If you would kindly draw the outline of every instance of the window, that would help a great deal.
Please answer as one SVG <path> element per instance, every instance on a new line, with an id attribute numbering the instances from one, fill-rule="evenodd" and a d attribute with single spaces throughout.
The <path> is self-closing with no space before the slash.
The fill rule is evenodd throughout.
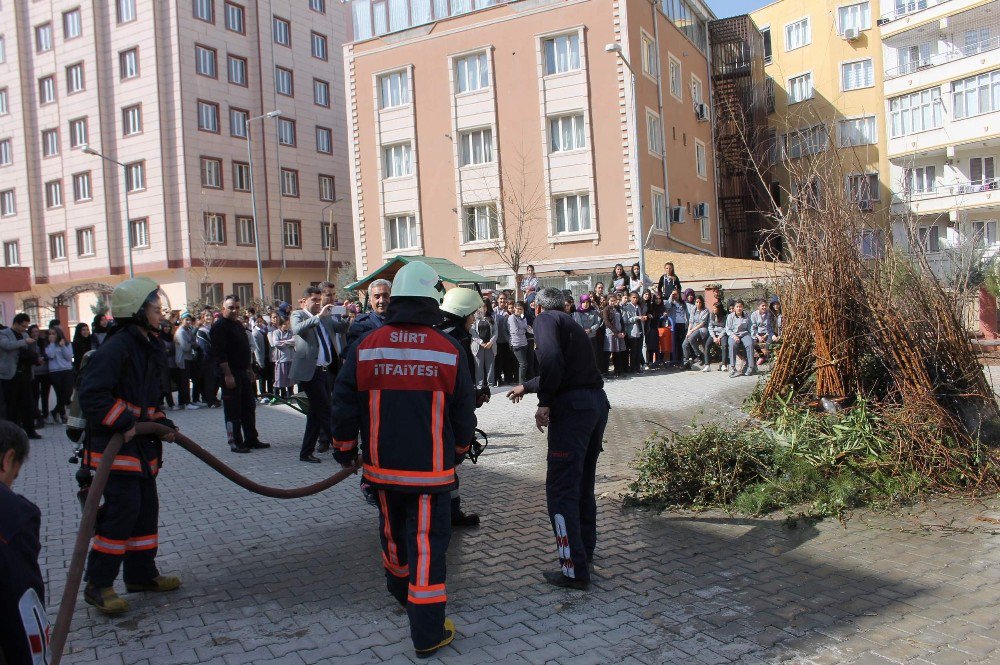
<path id="1" fill-rule="evenodd" d="M 410 92 L 408 75 L 406 71 L 398 71 L 388 74 L 384 74 L 379 77 L 380 101 L 380 108 L 383 109 L 397 107 L 410 103 Z"/>
<path id="2" fill-rule="evenodd" d="M 200 170 L 201 176 L 201 184 L 203 188 L 223 189 L 222 170 L 222 159 L 202 157 Z"/>
<path id="3" fill-rule="evenodd" d="M 788 158 L 797 158 L 822 152 L 827 148 L 827 135 L 825 125 L 821 124 L 815 126 L 789 132 L 785 137 L 785 152 Z"/>
<path id="4" fill-rule="evenodd" d="M 711 221 L 710 217 L 707 216 L 700 218 L 700 232 L 701 240 L 705 242 L 711 241 Z"/>
<path id="5" fill-rule="evenodd" d="M 812 98 L 813 94 L 812 77 L 810 72 L 799 76 L 793 77 L 788 80 L 788 104 L 794 104 Z"/>
<path id="6" fill-rule="evenodd" d="M 225 25 L 227 30 L 241 34 L 245 34 L 245 11 L 244 7 L 232 2 L 225 2 Z"/>
<path id="7" fill-rule="evenodd" d="M 461 93 L 469 92 L 489 87 L 490 83 L 487 55 L 486 53 L 477 53 L 455 60 L 455 67 L 457 91 Z"/>
<path id="8" fill-rule="evenodd" d="M 65 243 L 65 234 L 62 233 L 49 234 L 49 240 L 50 260 L 60 260 L 66 258 Z"/>
<path id="9" fill-rule="evenodd" d="M 145 174 L 144 161 L 138 161 L 126 165 L 126 188 L 128 193 L 145 190 Z"/>
<path id="10" fill-rule="evenodd" d="M 67 93 L 72 94 L 78 92 L 83 91 L 85 86 L 84 73 L 84 67 L 83 63 L 78 63 L 66 67 Z"/>
<path id="11" fill-rule="evenodd" d="M 936 166 L 929 166 L 915 167 L 906 169 L 904 173 L 904 192 L 907 194 L 916 194 L 933 193 L 936 189 L 935 179 L 936 175 Z"/>
<path id="12" fill-rule="evenodd" d="M 556 222 L 556 233 L 570 233 L 589 230 L 591 226 L 589 194 L 573 195 L 555 198 Z"/>
<path id="13" fill-rule="evenodd" d="M 234 137 L 246 138 L 249 115 L 247 111 L 240 109 L 230 108 L 229 114 L 230 120 L 230 135 Z"/>
<path id="14" fill-rule="evenodd" d="M 952 82 L 953 106 L 954 119 L 960 119 L 1000 110 L 1000 69 L 975 76 Z"/>
<path id="15" fill-rule="evenodd" d="M 326 13 L 326 0 L 309 0 L 309 8 L 314 11 L 324 14 Z"/>
<path id="16" fill-rule="evenodd" d="M 940 127 L 942 123 L 942 112 L 939 88 L 933 88 L 890 99 L 889 103 L 890 115 L 890 133 L 892 137 L 898 137 Z"/>
<path id="17" fill-rule="evenodd" d="M 139 75 L 138 48 L 132 48 L 119 53 L 119 58 L 120 78 L 124 80 L 135 78 Z"/>
<path id="18" fill-rule="evenodd" d="M 117 0 L 117 21 L 119 24 L 126 23 L 136 20 L 136 7 L 135 0 Z"/>
<path id="19" fill-rule="evenodd" d="M 931 226 L 924 226 L 918 227 L 918 241 L 924 252 L 936 252 L 940 251 L 940 244 L 939 227 L 935 225 Z"/>
<path id="20" fill-rule="evenodd" d="M 77 118 L 69 121 L 69 139 L 71 148 L 78 148 L 88 143 L 88 131 L 87 118 Z"/>
<path id="21" fill-rule="evenodd" d="M 314 87 L 314 103 L 320 106 L 329 108 L 330 102 L 329 83 L 325 81 L 317 79 L 313 79 Z"/>
<path id="22" fill-rule="evenodd" d="M 971 224 L 972 237 L 975 244 L 980 247 L 990 246 L 997 243 L 997 223 L 994 219 L 989 221 L 973 221 Z"/>
<path id="23" fill-rule="evenodd" d="M 788 51 L 807 45 L 811 43 L 811 34 L 809 18 L 808 17 L 785 26 L 785 50 Z"/>
<path id="24" fill-rule="evenodd" d="M 4 263 L 6 267 L 19 266 L 19 245 L 17 241 L 4 242 Z"/>
<path id="25" fill-rule="evenodd" d="M 290 46 L 291 40 L 291 36 L 290 21 L 274 16 L 273 19 L 273 42 L 285 46 Z"/>
<path id="26" fill-rule="evenodd" d="M 665 196 L 663 192 L 653 189 L 651 195 L 652 211 L 654 227 L 658 230 L 664 231 L 668 230 L 666 206 Z"/>
<path id="27" fill-rule="evenodd" d="M 297 220 L 283 220 L 283 246 L 287 248 L 301 248 L 301 222 Z"/>
<path id="28" fill-rule="evenodd" d="M 765 27 L 760 29 L 763 38 L 764 50 L 764 64 L 770 64 L 772 57 L 772 43 L 770 27 Z"/>
<path id="29" fill-rule="evenodd" d="M 703 95 L 703 86 L 701 80 L 693 74 L 691 76 L 691 90 L 692 102 L 696 105 L 704 102 Z"/>
<path id="30" fill-rule="evenodd" d="M 77 255 L 83 257 L 95 255 L 94 227 L 88 227 L 86 228 L 78 229 L 76 233 Z"/>
<path id="31" fill-rule="evenodd" d="M 328 154 L 332 154 L 332 129 L 316 126 L 316 150 L 321 153 Z"/>
<path id="32" fill-rule="evenodd" d="M 142 132 L 142 113 L 141 104 L 122 108 L 122 114 L 123 136 L 131 136 Z"/>
<path id="33" fill-rule="evenodd" d="M 995 161 L 993 157 L 974 157 L 970 159 L 970 184 L 975 187 L 994 184 L 996 179 L 995 174 Z"/>
<path id="34" fill-rule="evenodd" d="M 412 175 L 413 171 L 413 167 L 411 151 L 411 146 L 408 142 L 399 144 L 391 145 L 383 147 L 383 160 L 384 178 L 391 178 Z"/>
<path id="35" fill-rule="evenodd" d="M 35 34 L 36 52 L 40 53 L 49 51 L 53 49 L 52 28 L 51 23 L 46 23 L 35 27 Z"/>
<path id="36" fill-rule="evenodd" d="M 298 171 L 296 170 L 282 168 L 280 171 L 281 181 L 281 194 L 284 196 L 295 197 L 299 197 L 299 192 Z"/>
<path id="37" fill-rule="evenodd" d="M 6 115 L 9 113 L 8 94 L 8 90 L 5 86 L 4 88 L 0 88 L 0 115 Z"/>
<path id="38" fill-rule="evenodd" d="M 550 147 L 552 152 L 558 152 L 586 148 L 586 135 L 583 113 L 552 118 L 549 122 L 550 136 Z"/>
<path id="39" fill-rule="evenodd" d="M 195 44 L 196 58 L 196 74 L 213 78 L 217 78 L 217 53 L 215 49 Z"/>
<path id="40" fill-rule="evenodd" d="M 49 130 L 43 130 L 41 135 L 42 141 L 42 151 L 43 157 L 51 157 L 59 154 L 59 137 L 58 130 L 53 129 Z"/>
<path id="41" fill-rule="evenodd" d="M 218 104 L 202 101 L 198 101 L 198 126 L 199 130 L 217 133 L 219 132 L 219 108 Z"/>
<path id="42" fill-rule="evenodd" d="M 291 293 L 291 284 L 288 282 L 278 282 L 273 284 L 273 295 L 275 300 L 279 302 L 292 302 Z"/>
<path id="43" fill-rule="evenodd" d="M 78 202 L 87 201 L 92 199 L 91 186 L 91 176 L 90 172 L 85 172 L 72 175 L 74 202 Z"/>
<path id="44" fill-rule="evenodd" d="M 548 75 L 577 70 L 581 69 L 579 33 L 570 34 L 544 39 L 543 44 L 545 63 L 545 74 Z"/>
<path id="45" fill-rule="evenodd" d="M 247 86 L 247 59 L 238 56 L 228 55 L 227 60 L 228 79 L 230 83 L 242 86 Z"/>
<path id="46" fill-rule="evenodd" d="M 5 37 L 2 35 L 0 35 L 0 63 L 6 63 L 6 58 Z"/>
<path id="47" fill-rule="evenodd" d="M 293 72 L 288 69 L 275 66 L 275 83 L 276 93 L 287 96 L 293 96 Z"/>
<path id="48" fill-rule="evenodd" d="M 861 254 L 863 259 L 872 259 L 884 255 L 884 244 L 881 231 L 876 229 L 864 229 L 861 231 L 860 244 Z"/>
<path id="49" fill-rule="evenodd" d="M 852 174 L 847 176 L 846 190 L 847 200 L 850 202 L 865 203 L 879 200 L 878 174 L 872 173 L 866 174 Z"/>
<path id="50" fill-rule="evenodd" d="M 217 213 L 204 213 L 204 236 L 206 244 L 226 244 L 225 216 Z"/>
<path id="51" fill-rule="evenodd" d="M 280 145 L 292 146 L 296 146 L 296 124 L 294 120 L 289 119 L 279 116 L 277 125 L 278 131 L 278 141 Z"/>
<path id="52" fill-rule="evenodd" d="M 194 17 L 205 22 L 214 23 L 214 0 L 193 0 L 193 13 Z"/>
<path id="53" fill-rule="evenodd" d="M 12 164 L 12 139 L 4 139 L 0 141 L 0 166 L 6 166 Z"/>
<path id="54" fill-rule="evenodd" d="M 658 62 L 659 58 L 656 43 L 653 38 L 645 34 L 641 36 L 642 58 L 642 72 L 656 80 L 658 74 Z"/>
<path id="55" fill-rule="evenodd" d="M 866 30 L 871 28 L 871 18 L 870 3 L 866 1 L 861 3 L 844 6 L 838 8 L 838 34 L 843 35 L 846 29 L 851 28 L 861 31 Z"/>
<path id="56" fill-rule="evenodd" d="M 203 301 L 208 305 L 221 305 L 223 301 L 223 285 L 220 283 L 203 283 L 201 286 L 201 292 Z"/>
<path id="57" fill-rule="evenodd" d="M 460 165 L 463 166 L 489 163 L 493 162 L 492 141 L 492 129 L 487 128 L 460 133 Z"/>
<path id="58" fill-rule="evenodd" d="M 699 178 L 707 178 L 707 160 L 706 145 L 701 141 L 695 138 L 695 151 L 696 173 Z"/>
<path id="59" fill-rule="evenodd" d="M 337 224 L 332 224 L 327 222 L 321 223 L 321 248 L 324 250 L 335 250 L 339 249 Z"/>
<path id="60" fill-rule="evenodd" d="M 62 180 L 56 180 L 45 183 L 45 190 L 46 208 L 50 209 L 62 207 L 63 203 L 62 198 Z"/>
<path id="61" fill-rule="evenodd" d="M 845 91 L 870 87 L 874 86 L 874 77 L 872 60 L 869 59 L 841 64 L 841 75 L 842 89 Z"/>
<path id="62" fill-rule="evenodd" d="M 255 245 L 255 239 L 254 218 L 249 216 L 236 216 L 236 223 L 237 234 L 236 245 Z"/>
<path id="63" fill-rule="evenodd" d="M 45 104 L 53 102 L 56 100 L 56 84 L 53 76 L 47 76 L 39 79 L 39 92 L 40 104 Z"/>
<path id="64" fill-rule="evenodd" d="M 838 137 L 840 147 L 846 147 L 876 144 L 878 139 L 876 132 L 876 121 L 875 116 L 866 116 L 864 117 L 841 120 L 838 124 Z"/>
<path id="65" fill-rule="evenodd" d="M 672 56 L 669 56 L 669 86 L 670 94 L 682 102 L 682 75 L 680 62 Z"/>
<path id="66" fill-rule="evenodd" d="M 319 33 L 313 32 L 311 34 L 311 42 L 312 56 L 325 61 L 328 59 L 328 42 L 327 37 Z"/>
<path id="67" fill-rule="evenodd" d="M 650 153 L 660 156 L 663 154 L 664 146 L 664 140 L 659 116 L 647 109 L 646 115 L 647 127 L 647 148 Z"/>
<path id="68" fill-rule="evenodd" d="M 320 174 L 318 177 L 319 183 L 319 198 L 323 201 L 334 201 L 336 197 L 335 182 L 335 177 L 331 175 Z"/>
<path id="69" fill-rule="evenodd" d="M 493 240 L 499 237 L 498 219 L 494 205 L 485 204 L 481 205 L 469 206 L 464 208 L 465 218 L 465 242 L 473 242 Z"/>
<path id="70" fill-rule="evenodd" d="M 243 162 L 233 161 L 233 187 L 234 191 L 241 191 L 246 192 L 251 190 L 251 172 L 249 163 Z"/>
<path id="71" fill-rule="evenodd" d="M 63 13 L 63 17 L 64 39 L 69 40 L 81 36 L 82 32 L 81 10 L 77 8 Z"/>
<path id="72" fill-rule="evenodd" d="M 148 225 L 148 218 L 135 219 L 130 220 L 130 239 L 133 248 L 148 248 L 150 244 Z"/>
<path id="73" fill-rule="evenodd" d="M 248 303 L 253 301 L 253 283 L 233 283 L 233 289 L 234 295 L 236 295 L 242 303 Z"/>
<path id="74" fill-rule="evenodd" d="M 818 209 L 822 201 L 822 186 L 820 181 L 817 177 L 813 177 L 800 181 L 793 181 L 790 195 L 791 203 L 791 208 L 794 210 L 800 207 L 804 209 Z"/>
<path id="75" fill-rule="evenodd" d="M 396 216 L 387 218 L 386 223 L 386 249 L 389 251 L 418 247 L 419 245 L 415 220 L 414 216 L 410 215 Z"/>
<path id="76" fill-rule="evenodd" d="M 0 216 L 12 216 L 16 214 L 16 199 L 15 190 L 11 189 L 0 192 Z"/>

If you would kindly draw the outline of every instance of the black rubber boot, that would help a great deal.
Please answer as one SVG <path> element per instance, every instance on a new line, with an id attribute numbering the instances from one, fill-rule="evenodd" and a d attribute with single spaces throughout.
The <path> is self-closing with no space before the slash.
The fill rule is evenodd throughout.
<path id="1" fill-rule="evenodd" d="M 478 514 L 474 513 L 464 513 L 461 509 L 461 496 L 456 496 L 451 499 L 451 525 L 457 527 L 474 527 L 479 525 L 480 521 Z"/>

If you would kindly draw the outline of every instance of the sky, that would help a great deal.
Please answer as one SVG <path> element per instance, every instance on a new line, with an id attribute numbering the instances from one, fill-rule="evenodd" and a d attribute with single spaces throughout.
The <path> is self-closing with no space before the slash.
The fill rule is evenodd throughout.
<path id="1" fill-rule="evenodd" d="M 774 0 L 707 0 L 707 3 L 711 8 L 718 18 L 723 18 L 752 12 L 769 3 Z"/>

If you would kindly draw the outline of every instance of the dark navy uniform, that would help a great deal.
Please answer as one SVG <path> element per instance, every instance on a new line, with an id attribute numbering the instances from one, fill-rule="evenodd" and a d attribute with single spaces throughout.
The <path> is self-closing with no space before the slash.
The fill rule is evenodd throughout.
<path id="1" fill-rule="evenodd" d="M 33 504 L 0 482 L 0 662 L 9 665 L 46 665 L 49 661 L 49 625 L 43 604 L 45 596 L 42 576 L 38 563 L 39 552 L 40 510 Z"/>
<path id="2" fill-rule="evenodd" d="M 162 444 L 159 439 L 148 436 L 136 436 L 123 445 L 113 462 L 111 474 L 104 492 L 104 503 L 98 513 L 96 529 L 88 561 L 87 581 L 100 588 L 111 587 L 123 562 L 125 583 L 143 584 L 158 576 L 155 559 L 158 544 L 158 499 L 155 479 L 161 467 Z M 152 421 L 172 427 L 173 423 L 158 409 L 162 392 L 160 380 L 167 363 L 164 347 L 159 339 L 150 337 L 136 325 L 130 324 L 109 335 L 90 359 L 80 387 L 79 404 L 88 424 L 83 464 L 96 469 L 112 435 L 130 430 L 137 422 Z"/>
<path id="3" fill-rule="evenodd" d="M 381 327 L 385 324 L 385 318 L 381 316 L 375 311 L 369 311 L 357 317 L 351 324 L 347 332 L 346 342 L 343 357 L 345 357 L 353 348 L 361 337 L 366 333 Z"/>
<path id="4" fill-rule="evenodd" d="M 555 536 L 562 573 L 567 577 L 588 583 L 590 577 L 588 561 L 593 555 L 597 540 L 595 484 L 596 467 L 610 408 L 589 339 L 580 325 L 563 311 L 547 310 L 537 316 L 533 325 L 540 375 L 524 385 L 529 391 L 538 393 L 538 406 L 550 408 L 546 484 L 547 507 Z"/>
<path id="5" fill-rule="evenodd" d="M 344 465 L 356 456 L 359 432 L 363 448 L 363 477 L 378 491 L 382 560 L 390 593 L 407 609 L 414 646 L 419 650 L 430 648 L 442 641 L 447 596 L 445 588 L 445 557 L 451 534 L 449 494 L 457 485 L 454 467 L 468 450 L 476 426 L 474 390 L 464 353 L 455 341 L 432 328 L 442 317 L 436 303 L 430 298 L 393 298 L 386 324 L 362 337 L 348 356 L 336 382 L 334 397 L 334 457 Z"/>

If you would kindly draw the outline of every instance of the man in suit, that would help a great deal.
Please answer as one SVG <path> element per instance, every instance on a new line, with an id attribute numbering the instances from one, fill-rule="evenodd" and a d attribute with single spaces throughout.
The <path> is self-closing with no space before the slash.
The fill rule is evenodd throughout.
<path id="1" fill-rule="evenodd" d="M 309 399 L 307 418 L 299 459 L 304 462 L 319 463 L 320 459 L 315 456 L 318 438 L 320 442 L 320 452 L 328 451 L 332 438 L 332 415 L 331 406 L 334 374 L 339 361 L 336 344 L 336 335 L 347 331 L 348 322 L 332 315 L 333 303 L 322 305 L 322 290 L 314 285 L 305 289 L 303 307 L 291 315 L 291 329 L 295 337 L 295 350 L 289 373 L 291 380 L 299 383 Z"/>
<path id="2" fill-rule="evenodd" d="M 31 364 L 24 355 L 34 352 L 36 340 L 26 334 L 31 320 L 27 313 L 20 313 L 14 316 L 11 326 L 0 331 L 0 386 L 3 392 L 7 411 L 7 418 L 22 427 L 30 439 L 41 439 L 35 429 L 35 420 L 30 395 Z"/>

